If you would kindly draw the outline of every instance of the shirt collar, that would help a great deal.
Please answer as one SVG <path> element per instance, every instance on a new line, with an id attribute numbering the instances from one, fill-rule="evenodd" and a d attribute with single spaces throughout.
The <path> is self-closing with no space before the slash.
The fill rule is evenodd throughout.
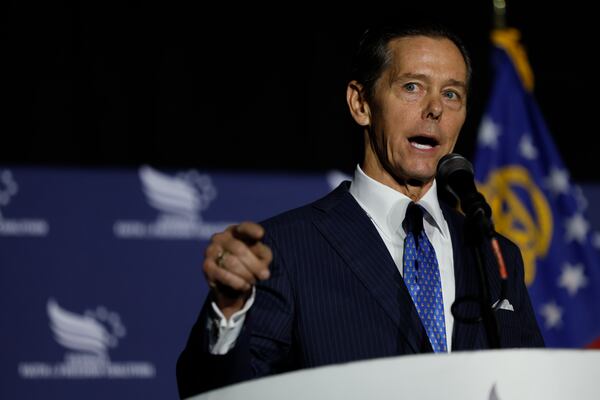
<path id="1" fill-rule="evenodd" d="M 380 229 L 391 240 L 396 237 L 403 240 L 405 236 L 405 232 L 401 227 L 408 205 L 412 201 L 409 197 L 367 176 L 357 164 L 350 190 L 352 195 Z M 424 213 L 426 222 L 437 228 L 444 238 L 447 234 L 443 228 L 446 224 L 437 195 L 437 187 L 434 179 L 433 185 L 417 203 L 427 212 Z"/>

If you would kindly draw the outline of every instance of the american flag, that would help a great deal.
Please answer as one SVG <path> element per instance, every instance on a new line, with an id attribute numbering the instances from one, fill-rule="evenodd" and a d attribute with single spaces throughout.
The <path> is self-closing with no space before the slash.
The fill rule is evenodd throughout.
<path id="1" fill-rule="evenodd" d="M 492 53 L 495 76 L 490 99 L 479 129 L 474 164 L 478 186 L 492 207 L 492 217 L 497 231 L 513 240 L 521 249 L 525 266 L 525 278 L 542 333 L 548 347 L 575 348 L 590 346 L 600 338 L 600 264 L 598 250 L 593 246 L 594 236 L 586 215 L 587 203 L 580 188 L 573 183 L 548 130 L 532 93 L 533 77 L 525 53 L 519 43 L 519 32 L 514 29 L 495 30 L 491 37 L 494 45 Z"/>

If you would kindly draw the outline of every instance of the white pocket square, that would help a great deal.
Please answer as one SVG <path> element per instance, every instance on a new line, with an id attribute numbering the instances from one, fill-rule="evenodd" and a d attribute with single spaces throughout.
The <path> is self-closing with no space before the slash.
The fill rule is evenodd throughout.
<path id="1" fill-rule="evenodd" d="M 496 301 L 492 306 L 492 308 L 505 310 L 514 312 L 514 308 L 512 304 L 507 300 L 509 299 L 503 299 L 501 302 L 499 301 L 501 300 Z M 500 303 L 499 307 L 498 304 L 500 302 Z"/>

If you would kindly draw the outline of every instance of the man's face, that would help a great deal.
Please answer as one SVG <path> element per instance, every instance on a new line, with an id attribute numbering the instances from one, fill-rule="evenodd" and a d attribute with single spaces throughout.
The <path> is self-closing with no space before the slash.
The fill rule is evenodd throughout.
<path id="1" fill-rule="evenodd" d="M 391 174 L 394 180 L 430 182 L 435 175 L 438 161 L 444 155 L 452 151 L 466 117 L 467 69 L 464 59 L 457 47 L 450 40 L 418 36 L 397 39 L 390 42 L 389 47 L 393 56 L 390 65 L 383 73 L 376 83 L 373 100 L 369 105 L 371 113 L 370 124 L 370 144 L 367 148 L 366 167 L 374 177 L 384 180 Z"/>

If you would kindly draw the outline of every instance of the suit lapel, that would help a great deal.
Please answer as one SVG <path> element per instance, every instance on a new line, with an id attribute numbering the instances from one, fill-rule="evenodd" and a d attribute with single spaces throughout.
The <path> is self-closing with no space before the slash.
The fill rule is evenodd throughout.
<path id="1" fill-rule="evenodd" d="M 452 241 L 455 283 L 455 302 L 467 296 L 477 296 L 479 293 L 478 272 L 469 248 L 466 246 L 464 238 L 464 218 L 456 212 L 444 204 L 440 203 L 443 212 L 449 226 Z M 461 350 L 474 349 L 477 337 L 481 334 L 480 323 L 464 323 L 455 318 L 452 345 L 452 351 Z M 460 305 L 457 309 L 458 315 L 467 316 L 475 316 L 480 315 L 480 310 L 478 305 L 473 301 L 468 301 Z"/>
<path id="2" fill-rule="evenodd" d="M 416 353 L 422 351 L 423 329 L 419 318 L 409 293 L 395 264 L 372 222 L 348 191 L 348 185 L 339 187 L 331 196 L 326 197 L 324 201 L 318 202 L 315 206 L 325 212 L 324 218 L 315 221 L 316 226 L 327 240 L 338 252 L 358 278 L 371 293 L 374 299 L 385 311 L 398 327 L 400 332 Z"/>

